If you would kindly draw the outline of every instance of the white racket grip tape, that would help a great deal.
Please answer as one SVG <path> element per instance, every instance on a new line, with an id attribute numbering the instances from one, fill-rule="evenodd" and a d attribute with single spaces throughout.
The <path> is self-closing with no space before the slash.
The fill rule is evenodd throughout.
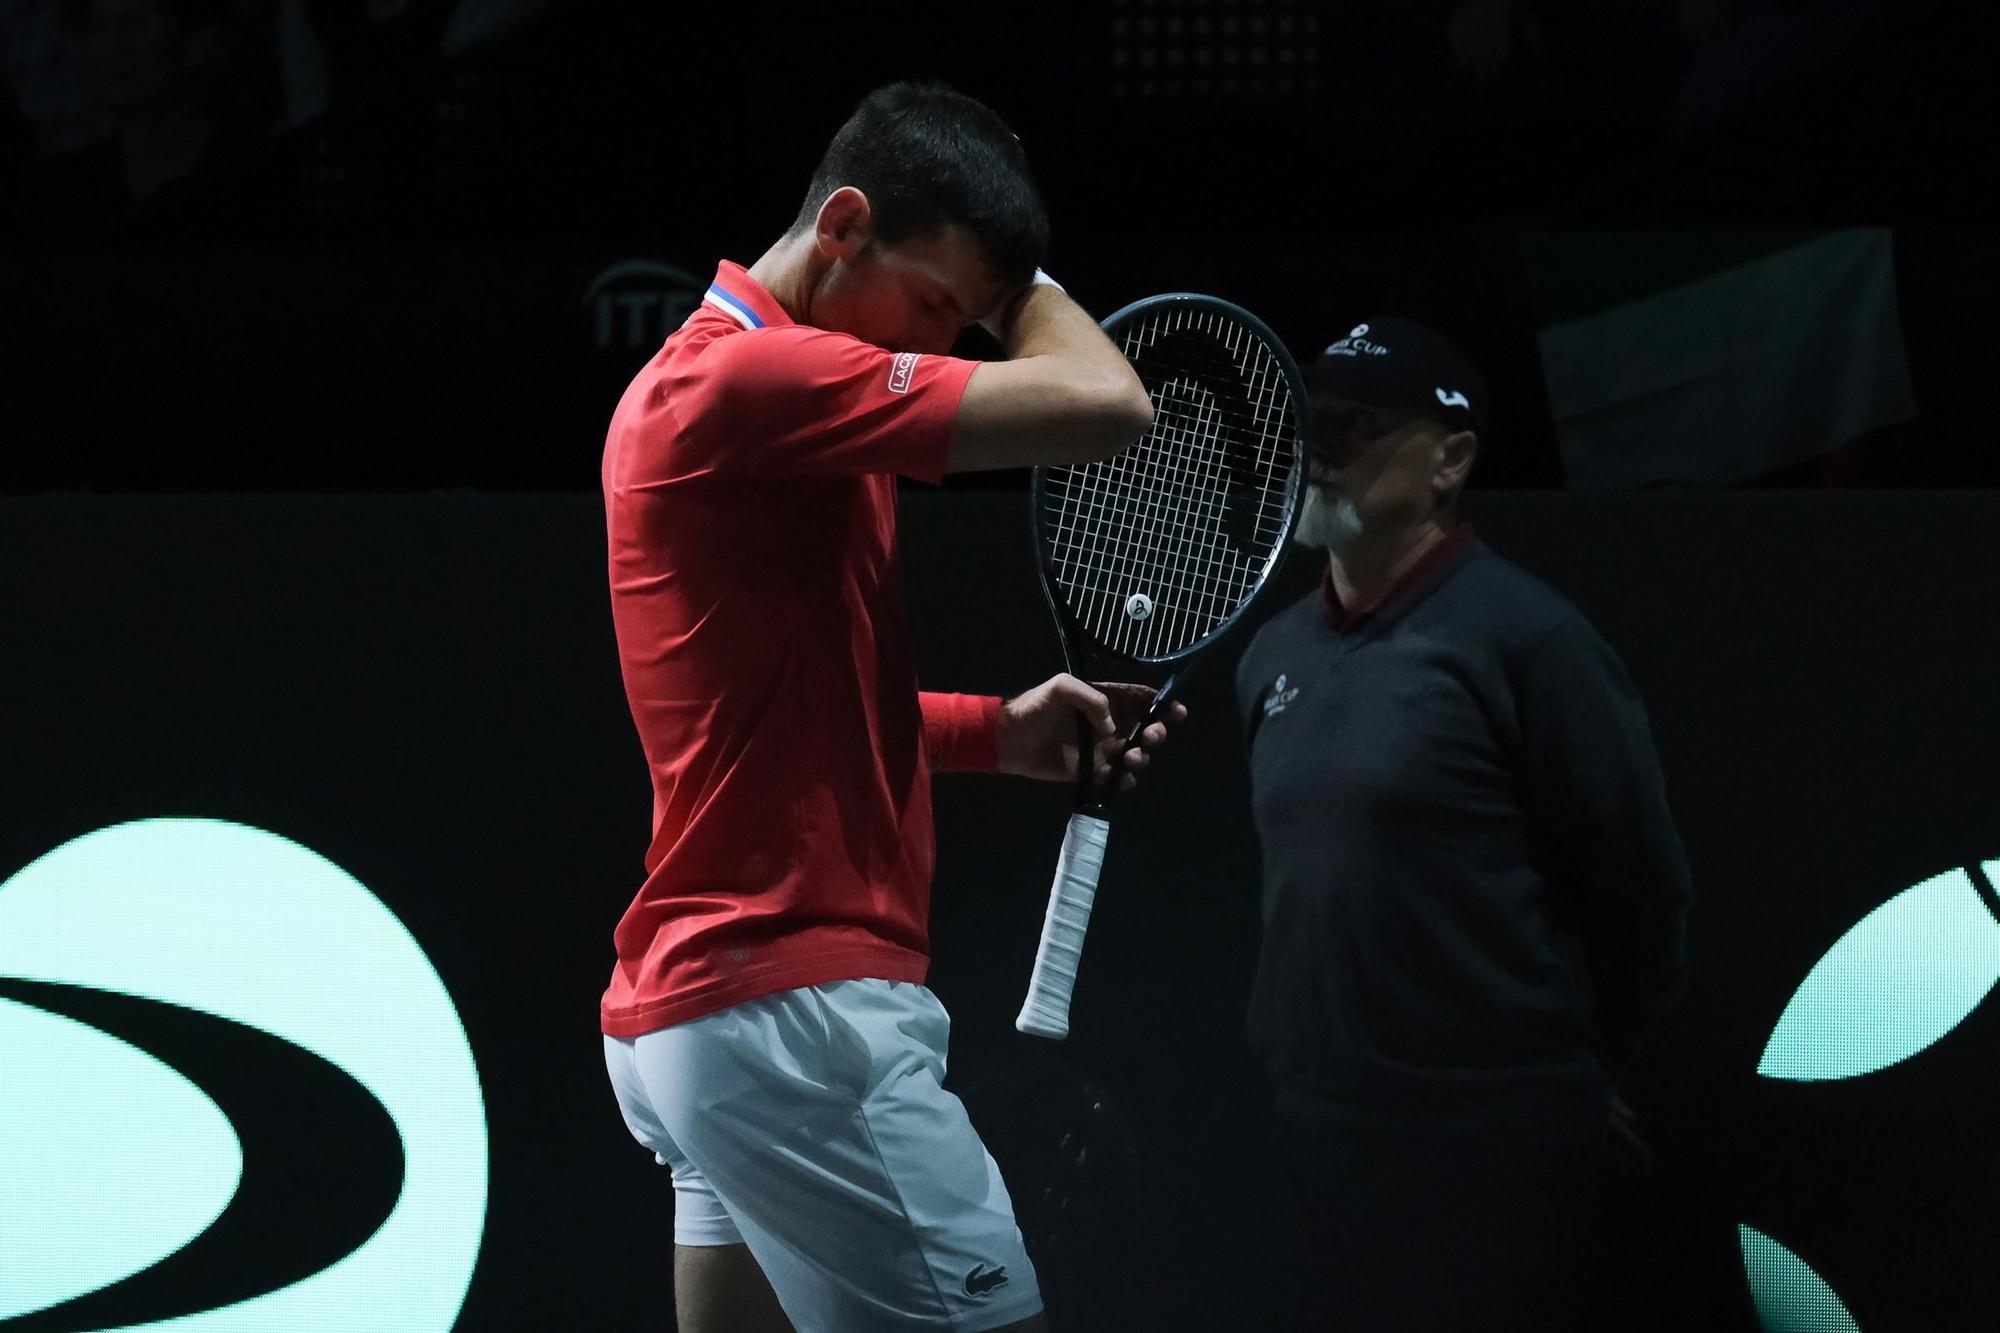
<path id="1" fill-rule="evenodd" d="M 1026 1001 L 1016 1023 L 1017 1031 L 1060 1041 L 1069 1032 L 1069 1010 L 1083 943 L 1101 871 L 1110 822 L 1102 817 L 1079 813 L 1071 816 L 1062 846 Z"/>

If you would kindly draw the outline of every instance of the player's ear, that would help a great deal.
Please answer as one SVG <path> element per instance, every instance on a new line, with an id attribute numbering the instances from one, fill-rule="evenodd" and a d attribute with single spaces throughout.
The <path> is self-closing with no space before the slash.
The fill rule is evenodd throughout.
<path id="1" fill-rule="evenodd" d="M 821 254 L 828 258 L 851 259 L 864 248 L 872 237 L 872 212 L 866 195 L 856 187 L 844 186 L 834 191 L 821 206 L 815 224 L 815 243 Z"/>
<path id="2" fill-rule="evenodd" d="M 1433 487 L 1440 494 L 1452 494 L 1463 485 L 1476 456 L 1478 445 L 1477 435 L 1470 431 L 1458 431 L 1447 435 L 1438 441 L 1434 452 Z"/>

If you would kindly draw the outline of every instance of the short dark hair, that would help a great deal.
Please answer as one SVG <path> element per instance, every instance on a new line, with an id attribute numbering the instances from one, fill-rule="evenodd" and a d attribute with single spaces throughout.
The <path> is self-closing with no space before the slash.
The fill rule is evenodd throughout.
<path id="1" fill-rule="evenodd" d="M 980 242 L 988 268 L 1008 287 L 1027 284 L 1045 255 L 1050 237 L 1047 215 L 1018 138 L 992 109 L 939 83 L 900 82 L 871 92 L 835 135 L 816 170 L 792 233 L 811 227 L 825 201 L 841 186 L 854 186 L 869 198 L 876 237 L 886 245 L 933 234 L 956 222 Z"/>

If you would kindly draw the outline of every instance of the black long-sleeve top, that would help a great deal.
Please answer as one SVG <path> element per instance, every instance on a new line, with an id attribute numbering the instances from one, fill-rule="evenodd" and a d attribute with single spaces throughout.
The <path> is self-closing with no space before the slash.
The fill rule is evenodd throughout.
<path id="1" fill-rule="evenodd" d="M 1570 603 L 1460 529 L 1447 537 L 1369 615 L 1345 617 L 1329 584 L 1272 618 L 1247 647 L 1236 677 L 1263 857 L 1263 937 L 1249 1013 L 1252 1040 L 1281 1088 L 1366 1116 L 1496 1119 L 1545 1116 L 1552 1105 L 1601 1112 L 1613 1074 L 1682 984 L 1690 879 L 1641 701 L 1618 658 Z"/>

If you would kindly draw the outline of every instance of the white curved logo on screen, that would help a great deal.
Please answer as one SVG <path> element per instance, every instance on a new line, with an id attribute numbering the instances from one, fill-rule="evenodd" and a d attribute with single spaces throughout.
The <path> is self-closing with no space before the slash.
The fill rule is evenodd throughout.
<path id="1" fill-rule="evenodd" d="M 2000 981 L 2000 924 L 1978 890 L 2000 872 L 2000 861 L 1950 870 L 1905 889 L 1867 914 L 1825 953 L 1792 995 L 1768 1040 L 1756 1072 L 1768 1078 L 1798 1081 L 1846 1079 L 1876 1072 L 1915 1056 L 1947 1035 L 1975 1010 Z"/>
<path id="2" fill-rule="evenodd" d="M 2000 985 L 2000 902 L 1992 890 L 2000 860 L 1945 871 L 1903 890 L 1867 913 L 1826 951 L 1795 990 L 1772 1030 L 1756 1070 L 1762 1078 L 1807 1083 L 1849 1079 L 1873 1074 L 1920 1055 L 1950 1034 Z M 1739 1223 L 1742 1258 L 1759 1322 L 1772 1333 L 1804 1328 L 1829 1333 L 1855 1333 L 1859 1325 L 1831 1284 L 1780 1240 Z"/>
<path id="3" fill-rule="evenodd" d="M 113 826 L 63 844 L 0 884 L 0 979 L 78 987 L 156 1002 L 254 1028 L 332 1064 L 381 1104 L 402 1144 L 401 1187 L 384 1222 L 356 1248 L 303 1279 L 237 1302 L 132 1327 L 211 1333 L 263 1330 L 448 1330 L 458 1317 L 477 1257 L 486 1213 L 488 1166 L 485 1113 L 473 1057 L 451 998 L 409 931 L 368 889 L 329 859 L 271 832 L 222 820 L 158 819 Z M 0 1079 L 0 1155 L 10 1187 L 0 1191 L 0 1321 L 67 1302 L 138 1274 L 194 1241 L 228 1208 L 245 1168 L 243 1152 L 226 1113 L 193 1082 L 152 1055 L 80 1021 L 0 998 L 0 1048 L 8 1052 L 8 1077 Z M 301 1115 L 300 1153 L 312 1153 L 310 1111 Z"/>

